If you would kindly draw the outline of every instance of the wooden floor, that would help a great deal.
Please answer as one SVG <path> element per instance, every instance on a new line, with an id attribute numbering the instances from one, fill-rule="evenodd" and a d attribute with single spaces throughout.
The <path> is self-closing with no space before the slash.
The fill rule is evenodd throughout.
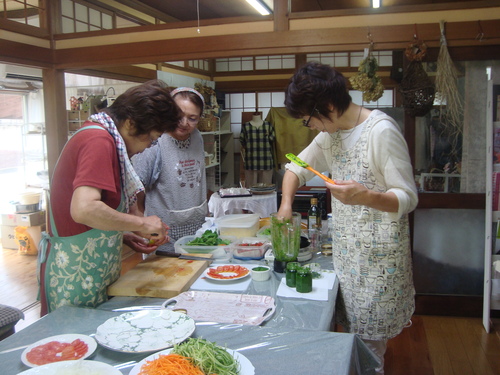
<path id="1" fill-rule="evenodd" d="M 479 318 L 442 317 L 436 316 L 413 316 L 412 321 L 412 326 L 403 330 L 399 336 L 389 341 L 388 348 L 385 358 L 385 375 L 500 375 L 500 325 L 490 333 L 486 333 Z M 22 309 L 25 314 L 25 319 L 17 324 L 16 330 L 24 329 L 39 317 L 39 304 L 37 300 L 36 256 L 19 255 L 16 250 L 0 249 L 0 304 L 6 304 Z M 124 260 L 122 272 L 125 272 L 142 259 L 141 255 L 128 251 L 124 255 Z"/>

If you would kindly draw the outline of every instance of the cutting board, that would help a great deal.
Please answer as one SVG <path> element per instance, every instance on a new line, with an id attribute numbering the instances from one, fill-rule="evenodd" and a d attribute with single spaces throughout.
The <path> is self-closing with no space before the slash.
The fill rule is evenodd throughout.
<path id="1" fill-rule="evenodd" d="M 115 283 L 111 284 L 108 288 L 108 295 L 113 296 L 143 296 L 163 298 L 171 298 L 187 290 L 209 265 L 209 262 L 194 260 L 187 260 L 154 255 L 151 255 L 119 278 Z M 200 257 L 211 258 L 213 254 L 192 254 Z"/>

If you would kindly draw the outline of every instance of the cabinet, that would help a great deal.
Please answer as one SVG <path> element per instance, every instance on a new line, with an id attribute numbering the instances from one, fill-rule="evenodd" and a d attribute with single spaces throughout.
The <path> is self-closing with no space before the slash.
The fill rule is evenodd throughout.
<path id="1" fill-rule="evenodd" d="M 68 130 L 70 133 L 77 131 L 88 118 L 90 116 L 90 112 L 87 110 L 67 110 L 67 116 Z"/>
<path id="2" fill-rule="evenodd" d="M 207 179 L 207 188 L 213 191 L 217 191 L 222 187 L 229 187 L 234 185 L 234 137 L 231 130 L 230 119 L 230 111 L 226 110 L 222 110 L 219 117 L 217 118 L 215 131 L 209 132 L 201 132 L 204 142 L 204 147 L 207 157 L 205 158 Z"/>
<path id="3" fill-rule="evenodd" d="M 491 324 L 490 318 L 491 310 L 500 310 L 500 272 L 495 270 L 496 266 L 500 260 L 500 240 L 499 236 L 500 230 L 500 207 L 499 203 L 500 199 L 500 83 L 500 71 L 495 75 L 493 71 L 488 82 L 486 126 L 487 153 L 486 166 L 486 212 L 484 279 L 483 314 L 483 326 L 489 333 Z"/>

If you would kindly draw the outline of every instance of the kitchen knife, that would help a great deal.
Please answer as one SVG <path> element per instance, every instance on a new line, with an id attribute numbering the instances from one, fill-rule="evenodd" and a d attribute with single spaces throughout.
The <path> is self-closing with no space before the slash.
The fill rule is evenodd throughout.
<path id="1" fill-rule="evenodd" d="M 179 253 L 172 252 L 161 250 L 157 250 L 155 255 L 161 256 L 172 257 L 187 260 L 194 260 L 207 261 L 212 262 L 213 260 L 212 258 L 208 258 L 195 256 L 191 255 L 187 255 Z"/>

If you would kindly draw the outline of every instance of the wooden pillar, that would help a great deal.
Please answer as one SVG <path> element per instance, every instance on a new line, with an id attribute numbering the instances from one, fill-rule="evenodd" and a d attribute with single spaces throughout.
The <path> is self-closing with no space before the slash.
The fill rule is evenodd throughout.
<path id="1" fill-rule="evenodd" d="M 68 139 L 68 128 L 66 106 L 65 90 L 64 71 L 52 69 L 43 69 L 43 82 L 45 121 L 45 125 L 47 144 L 48 172 L 50 181 L 52 177 L 57 160 L 64 146 Z"/>
<path id="2" fill-rule="evenodd" d="M 274 17 L 274 31 L 289 31 L 289 21 L 288 17 L 289 11 L 289 0 L 274 0 L 273 7 L 274 7 L 273 11 Z"/>

